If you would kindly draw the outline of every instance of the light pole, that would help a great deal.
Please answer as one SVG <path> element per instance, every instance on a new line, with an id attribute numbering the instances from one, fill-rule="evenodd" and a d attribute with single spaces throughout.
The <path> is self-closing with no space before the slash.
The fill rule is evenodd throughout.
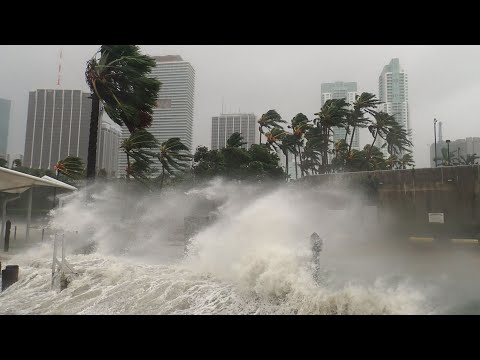
<path id="1" fill-rule="evenodd" d="M 450 140 L 446 140 L 447 146 L 447 166 L 450 166 L 450 155 L 449 148 Z"/>
<path id="2" fill-rule="evenodd" d="M 436 137 L 436 126 L 437 120 L 434 118 L 434 149 L 435 153 L 434 155 L 435 167 L 438 167 L 437 158 L 437 154 Z"/>

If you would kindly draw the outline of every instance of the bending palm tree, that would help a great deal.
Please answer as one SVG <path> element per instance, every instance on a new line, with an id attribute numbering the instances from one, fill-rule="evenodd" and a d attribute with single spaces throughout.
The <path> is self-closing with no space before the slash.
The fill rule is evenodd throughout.
<path id="1" fill-rule="evenodd" d="M 83 177 L 85 169 L 83 160 L 81 158 L 73 156 L 69 156 L 62 160 L 58 161 L 53 168 L 58 176 L 59 173 L 69 178 L 75 179 L 79 179 Z"/>
<path id="2" fill-rule="evenodd" d="M 152 119 L 153 109 L 156 105 L 157 97 L 161 82 L 148 76 L 156 64 L 154 59 L 148 56 L 140 54 L 139 47 L 134 45 L 102 45 L 100 49 L 88 63 L 85 75 L 87 83 L 92 91 L 92 107 L 87 165 L 87 178 L 95 178 L 96 152 L 100 102 L 111 119 L 119 125 L 125 125 L 131 133 L 138 129 L 150 126 Z"/>
<path id="3" fill-rule="evenodd" d="M 352 132 L 348 151 L 350 152 L 352 147 L 354 136 L 356 129 L 361 127 L 365 127 L 369 121 L 364 116 L 365 112 L 367 114 L 374 115 L 374 110 L 381 102 L 380 100 L 376 99 L 374 94 L 365 92 L 358 96 L 357 96 L 355 101 L 353 105 L 353 111 L 349 112 L 347 124 L 347 131 L 348 133 L 351 126 L 353 128 Z"/>
<path id="4" fill-rule="evenodd" d="M 286 121 L 282 119 L 280 115 L 274 110 L 270 110 L 266 112 L 268 113 L 263 114 L 257 122 L 258 122 L 259 126 L 260 140 L 260 145 L 261 143 L 261 137 L 264 132 L 263 128 L 271 129 L 273 128 L 280 127 L 280 123 L 286 123 Z"/>
<path id="5" fill-rule="evenodd" d="M 157 155 L 159 160 L 162 165 L 162 171 L 160 187 L 162 189 L 165 175 L 165 170 L 170 174 L 174 174 L 175 170 L 183 172 L 190 166 L 186 162 L 192 158 L 192 155 L 188 153 L 189 149 L 180 140 L 180 138 L 170 138 L 170 139 L 162 143 L 160 147 L 160 151 Z"/>
<path id="6" fill-rule="evenodd" d="M 152 171 L 151 166 L 153 163 L 152 159 L 157 154 L 144 149 L 156 149 L 158 146 L 158 142 L 153 135 L 143 128 L 135 131 L 126 139 L 122 143 L 120 148 L 124 151 L 127 157 L 127 164 L 126 175 L 128 180 L 131 174 L 135 178 L 140 178 L 144 179 L 146 174 Z M 133 167 L 130 161 L 131 157 L 134 160 L 136 165 Z"/>
<path id="7" fill-rule="evenodd" d="M 480 158 L 476 153 L 472 154 L 467 154 L 466 157 L 462 156 L 460 156 L 460 164 L 467 165 L 473 165 L 477 162 L 475 161 Z"/>

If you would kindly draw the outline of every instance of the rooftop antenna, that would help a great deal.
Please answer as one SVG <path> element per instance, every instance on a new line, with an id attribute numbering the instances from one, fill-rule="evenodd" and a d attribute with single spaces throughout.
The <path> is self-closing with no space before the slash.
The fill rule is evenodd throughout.
<path id="1" fill-rule="evenodd" d="M 57 86 L 60 87 L 61 87 L 62 71 L 63 53 L 63 44 L 60 49 L 58 66 L 57 81 Z"/>

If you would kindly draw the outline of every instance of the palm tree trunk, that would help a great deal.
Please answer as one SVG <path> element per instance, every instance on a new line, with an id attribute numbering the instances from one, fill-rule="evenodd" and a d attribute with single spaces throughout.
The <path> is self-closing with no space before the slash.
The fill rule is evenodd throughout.
<path id="1" fill-rule="evenodd" d="M 261 140 L 262 134 L 262 133 L 259 127 L 259 133 L 260 137 L 259 135 L 259 140 L 260 146 L 262 143 L 262 138 Z"/>
<path id="2" fill-rule="evenodd" d="M 131 163 L 130 165 L 130 158 L 128 154 L 127 152 L 126 156 L 127 154 L 127 167 L 126 178 L 128 182 L 130 179 L 130 177 L 129 172 L 131 168 L 130 167 Z"/>
<path id="3" fill-rule="evenodd" d="M 303 165 L 302 154 L 300 149 L 300 145 L 298 145 L 299 156 L 300 162 L 301 173 L 301 177 L 304 177 L 304 170 Z"/>
<path id="4" fill-rule="evenodd" d="M 352 147 L 354 135 L 355 134 L 356 126 L 353 126 L 353 128 L 350 140 L 349 148 L 348 153 L 350 153 Z"/>
<path id="5" fill-rule="evenodd" d="M 288 179 L 289 174 L 288 163 L 288 149 L 287 149 L 285 154 L 286 160 L 286 169 L 287 181 Z"/>
<path id="6" fill-rule="evenodd" d="M 366 159 L 369 160 L 371 153 L 372 150 L 378 134 L 378 132 L 376 132 L 374 138 L 373 142 L 372 143 L 368 153 Z"/>
<path id="7" fill-rule="evenodd" d="M 87 162 L 87 179 L 95 180 L 96 168 L 96 164 L 97 142 L 98 136 L 99 114 L 100 102 L 99 98 L 95 92 L 93 92 L 91 97 L 92 101 L 92 106 L 90 123 L 89 140 Z"/>
<path id="8" fill-rule="evenodd" d="M 298 178 L 298 172 L 297 159 L 297 155 L 295 152 L 294 156 L 295 154 L 295 174 L 297 180 Z"/>
<path id="9" fill-rule="evenodd" d="M 161 191 L 163 188 L 164 179 L 165 175 L 165 168 L 163 166 L 162 164 L 162 176 L 160 186 Z"/>

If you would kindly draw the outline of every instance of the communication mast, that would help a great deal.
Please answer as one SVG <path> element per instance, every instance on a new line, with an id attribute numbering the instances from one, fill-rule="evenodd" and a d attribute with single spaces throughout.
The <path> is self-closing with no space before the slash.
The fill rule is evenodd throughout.
<path id="1" fill-rule="evenodd" d="M 60 49 L 58 66 L 57 81 L 57 86 L 60 87 L 61 87 L 62 72 L 63 54 L 63 45 Z"/>

